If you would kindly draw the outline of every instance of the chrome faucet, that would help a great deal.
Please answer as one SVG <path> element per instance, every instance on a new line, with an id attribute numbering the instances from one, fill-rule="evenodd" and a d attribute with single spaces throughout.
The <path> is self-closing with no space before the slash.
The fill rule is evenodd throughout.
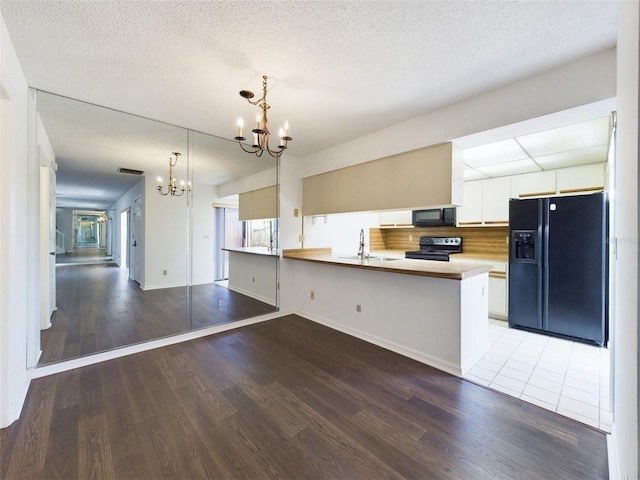
<path id="1" fill-rule="evenodd" d="M 359 246 L 358 255 L 361 260 L 364 260 L 365 256 L 364 249 L 365 245 L 364 234 L 364 229 L 361 229 L 360 234 Z"/>

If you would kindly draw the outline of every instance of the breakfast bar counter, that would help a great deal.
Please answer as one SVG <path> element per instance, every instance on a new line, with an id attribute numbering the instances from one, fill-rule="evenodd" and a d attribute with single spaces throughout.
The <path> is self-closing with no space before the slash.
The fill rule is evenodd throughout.
<path id="1" fill-rule="evenodd" d="M 372 252 L 369 258 L 361 259 L 356 255 L 344 255 L 333 252 L 330 248 L 284 249 L 282 267 L 287 270 L 287 277 L 292 279 L 292 284 L 287 286 L 287 291 L 295 295 L 300 315 L 401 354 L 457 376 L 462 376 L 481 358 L 488 348 L 488 275 L 491 265 L 460 263 L 402 258 L 402 252 Z"/>
<path id="2" fill-rule="evenodd" d="M 390 272 L 447 279 L 461 280 L 488 272 L 492 268 L 487 265 L 480 265 L 427 260 L 406 259 L 396 253 L 388 253 L 384 251 L 373 252 L 363 259 L 359 259 L 357 255 L 343 255 L 335 253 L 329 248 L 313 248 L 309 249 L 292 249 L 283 251 L 283 257 L 286 258 L 353 268 L 367 269 Z"/>

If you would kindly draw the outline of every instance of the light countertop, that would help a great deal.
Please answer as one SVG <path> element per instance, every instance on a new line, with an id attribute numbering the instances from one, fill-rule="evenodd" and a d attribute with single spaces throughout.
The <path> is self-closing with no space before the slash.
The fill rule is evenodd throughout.
<path id="1" fill-rule="evenodd" d="M 479 264 L 457 263 L 403 258 L 405 252 L 374 251 L 370 253 L 370 258 L 361 260 L 354 255 L 335 253 L 329 248 L 311 248 L 307 249 L 285 249 L 282 256 L 286 259 L 300 260 L 344 267 L 366 269 L 413 275 L 433 277 L 448 279 L 461 280 L 489 272 L 492 266 Z M 387 258 L 381 261 L 380 257 Z M 392 257 L 395 260 L 387 260 Z"/>
<path id="2" fill-rule="evenodd" d="M 474 259 L 492 261 L 508 262 L 508 254 L 488 253 L 458 253 L 450 255 L 452 257 L 467 259 Z"/>
<path id="3" fill-rule="evenodd" d="M 279 257 L 279 252 L 276 248 L 272 249 L 267 247 L 223 247 L 222 250 L 238 253 L 252 254 L 257 255 Z"/>

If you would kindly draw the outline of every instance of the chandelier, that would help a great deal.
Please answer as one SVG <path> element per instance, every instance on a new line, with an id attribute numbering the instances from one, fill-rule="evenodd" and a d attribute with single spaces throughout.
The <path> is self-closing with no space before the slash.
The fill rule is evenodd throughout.
<path id="1" fill-rule="evenodd" d="M 239 92 L 240 96 L 246 99 L 250 104 L 258 106 L 260 110 L 256 118 L 256 128 L 252 129 L 253 137 L 253 144 L 248 149 L 241 143 L 247 139 L 243 135 L 244 122 L 241 117 L 237 122 L 238 132 L 234 138 L 245 152 L 253 154 L 260 158 L 265 151 L 275 158 L 279 158 L 287 147 L 288 142 L 292 140 L 288 133 L 289 127 L 288 122 L 285 122 L 284 127 L 279 130 L 279 144 L 277 148 L 271 149 L 269 145 L 269 139 L 270 133 L 268 128 L 267 111 L 271 106 L 266 103 L 267 93 L 267 76 L 263 75 L 263 96 L 259 99 L 255 101 L 250 100 L 255 96 L 252 91 L 242 90 Z"/>
<path id="2" fill-rule="evenodd" d="M 160 194 L 164 196 L 171 194 L 171 196 L 179 196 L 183 195 L 186 189 L 185 181 L 181 181 L 180 186 L 180 193 L 177 193 L 178 189 L 176 184 L 176 180 L 173 175 L 173 169 L 176 165 L 179 157 L 182 154 L 178 152 L 172 152 L 172 155 L 176 158 L 169 158 L 169 172 L 168 183 L 166 191 L 163 190 L 162 178 L 160 177 L 157 178 L 157 189 Z"/>

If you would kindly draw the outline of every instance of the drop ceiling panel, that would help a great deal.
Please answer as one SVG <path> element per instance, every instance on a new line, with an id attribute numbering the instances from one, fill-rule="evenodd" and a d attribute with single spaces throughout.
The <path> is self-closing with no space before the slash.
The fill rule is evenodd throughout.
<path id="1" fill-rule="evenodd" d="M 484 165 L 488 165 L 514 161 L 528 158 L 527 155 L 513 138 L 501 141 L 482 145 L 464 150 L 464 161 L 466 165 L 473 167 Z"/>
<path id="2" fill-rule="evenodd" d="M 535 161 L 545 170 L 556 168 L 561 168 L 586 164 L 606 162 L 607 158 L 607 145 L 598 145 L 600 146 L 588 147 L 559 153 L 555 154 L 536 157 Z"/>
<path id="3" fill-rule="evenodd" d="M 475 168 L 479 171 L 491 177 L 495 177 L 535 172 L 542 170 L 530 159 L 525 159 L 523 160 L 518 160 L 490 165 L 482 166 Z"/>
<path id="4" fill-rule="evenodd" d="M 606 162 L 609 137 L 609 116 L 543 131 L 468 148 L 462 151 L 465 164 L 464 180 L 470 180 L 519 174 L 587 164 Z"/>
<path id="5" fill-rule="evenodd" d="M 484 174 L 473 168 L 467 167 L 464 168 L 463 177 L 464 181 L 478 180 L 482 179 L 489 178 L 489 176 Z"/>
<path id="6" fill-rule="evenodd" d="M 609 131 L 608 127 L 609 119 L 606 117 L 598 119 L 570 125 L 563 127 L 519 137 L 516 139 L 522 146 L 532 157 L 536 157 L 566 152 L 583 148 L 607 144 Z"/>

